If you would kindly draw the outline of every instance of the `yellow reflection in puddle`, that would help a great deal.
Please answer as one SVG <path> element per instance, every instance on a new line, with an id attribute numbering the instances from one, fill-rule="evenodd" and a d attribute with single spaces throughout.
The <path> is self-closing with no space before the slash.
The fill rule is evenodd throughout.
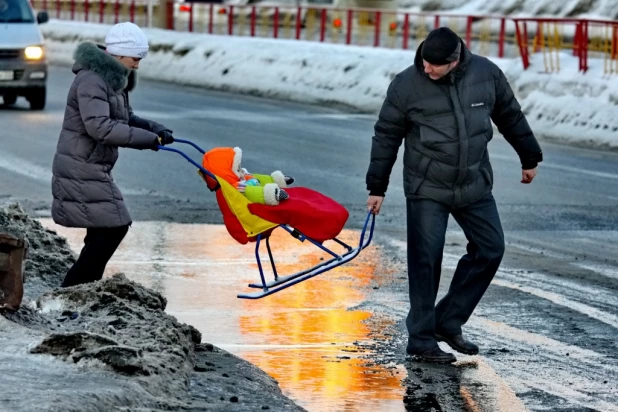
<path id="1" fill-rule="evenodd" d="M 364 302 L 363 290 L 372 279 L 380 253 L 374 248 L 368 248 L 352 262 L 258 302 L 249 300 L 242 303 L 248 309 L 240 318 L 240 326 L 244 336 L 265 341 L 282 347 L 259 351 L 241 351 L 241 356 L 263 369 L 280 382 L 282 388 L 302 405 L 312 410 L 369 410 L 386 406 L 384 401 L 393 400 L 396 405 L 401 405 L 402 393 L 399 382 L 403 375 L 396 375 L 381 368 L 367 368 L 363 360 L 358 358 L 352 343 L 357 340 L 367 340 L 370 330 L 363 321 L 370 317 L 370 312 L 346 309 Z M 298 247 L 299 242 L 290 242 L 284 237 L 273 237 L 273 245 L 277 245 L 277 255 L 286 258 L 295 253 L 298 257 L 297 263 L 281 264 L 281 273 L 292 273 L 318 263 L 320 257 L 328 258 L 322 252 L 314 253 L 312 247 Z M 346 232 L 341 236 L 346 243 L 354 246 L 358 241 L 358 233 Z M 335 245 L 327 241 L 326 246 L 337 250 Z M 293 392 L 288 388 L 300 388 Z"/>
<path id="2" fill-rule="evenodd" d="M 368 367 L 355 351 L 353 341 L 367 341 L 370 330 L 363 321 L 371 316 L 370 312 L 347 309 L 363 303 L 365 297 L 363 290 L 373 278 L 377 262 L 381 258 L 379 250 L 373 247 L 367 248 L 354 261 L 260 300 L 236 299 L 236 293 L 249 290 L 246 285 L 259 279 L 253 244 L 242 246 L 231 238 L 223 226 L 209 225 L 188 225 L 154 222 L 136 222 L 107 267 L 106 276 L 122 271 L 130 278 L 163 293 L 168 300 L 167 312 L 199 329 L 203 335 L 203 339 L 246 359 L 276 378 L 285 393 L 308 410 L 356 411 L 400 409 L 404 392 L 399 383 L 405 369 L 389 370 L 382 367 Z M 291 274 L 331 257 L 312 245 L 301 243 L 282 230 L 276 230 L 270 241 L 280 275 Z M 67 237 L 72 248 L 78 252 L 83 244 L 84 230 L 63 228 L 44 218 L 43 224 Z M 358 232 L 344 231 L 340 238 L 353 247 L 359 242 Z M 268 281 L 272 278 L 268 256 L 264 245 L 262 259 Z M 343 250 L 333 242 L 325 242 L 326 246 L 338 252 Z"/>

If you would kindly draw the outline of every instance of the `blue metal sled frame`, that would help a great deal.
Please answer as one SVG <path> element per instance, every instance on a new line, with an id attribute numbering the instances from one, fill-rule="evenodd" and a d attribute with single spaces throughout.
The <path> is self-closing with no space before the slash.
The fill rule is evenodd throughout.
<path id="1" fill-rule="evenodd" d="M 368 212 L 362 229 L 358 246 L 353 248 L 337 238 L 331 239 L 347 250 L 342 254 L 337 254 L 319 242 L 308 237 L 286 224 L 278 225 L 292 236 L 302 242 L 306 240 L 331 255 L 332 258 L 306 270 L 285 276 L 279 276 L 276 267 L 268 236 L 265 241 L 274 276 L 274 280 L 270 282 L 266 281 L 260 257 L 260 246 L 263 239 L 260 233 L 256 239 L 255 254 L 262 284 L 254 283 L 249 285 L 249 287 L 262 290 L 248 293 L 240 293 L 236 297 L 247 299 L 258 299 L 270 295 L 349 262 L 371 243 L 375 224 L 375 214 Z M 171 147 L 159 146 L 159 150 L 174 152 L 178 153 L 204 173 L 216 181 L 215 176 L 182 151 Z M 204 155 L 205 151 L 191 141 L 176 138 L 174 142 L 191 145 Z M 369 226 L 368 240 L 365 239 Z"/>

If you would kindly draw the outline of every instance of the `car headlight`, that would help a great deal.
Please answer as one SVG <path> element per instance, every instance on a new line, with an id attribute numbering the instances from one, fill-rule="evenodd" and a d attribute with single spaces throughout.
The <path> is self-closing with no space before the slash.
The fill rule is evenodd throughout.
<path id="1" fill-rule="evenodd" d="M 26 59 L 31 60 L 38 60 L 42 58 L 44 53 L 43 48 L 40 46 L 30 46 L 25 48 L 25 55 Z"/>

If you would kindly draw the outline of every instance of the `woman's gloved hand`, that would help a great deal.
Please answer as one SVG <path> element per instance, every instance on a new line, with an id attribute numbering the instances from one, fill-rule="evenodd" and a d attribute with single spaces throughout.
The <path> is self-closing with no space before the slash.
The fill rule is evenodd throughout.
<path id="1" fill-rule="evenodd" d="M 170 144 L 174 142 L 174 138 L 171 132 L 167 130 L 164 130 L 159 133 L 158 137 L 159 145 L 164 146 Z"/>

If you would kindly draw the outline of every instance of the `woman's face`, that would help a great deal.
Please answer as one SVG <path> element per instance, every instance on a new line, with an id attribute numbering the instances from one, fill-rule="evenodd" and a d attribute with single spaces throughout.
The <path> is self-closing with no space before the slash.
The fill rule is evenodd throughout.
<path id="1" fill-rule="evenodd" d="M 124 66 L 129 69 L 138 69 L 141 58 L 128 57 L 124 56 L 125 57 L 119 56 L 115 56 L 121 63 Z"/>

